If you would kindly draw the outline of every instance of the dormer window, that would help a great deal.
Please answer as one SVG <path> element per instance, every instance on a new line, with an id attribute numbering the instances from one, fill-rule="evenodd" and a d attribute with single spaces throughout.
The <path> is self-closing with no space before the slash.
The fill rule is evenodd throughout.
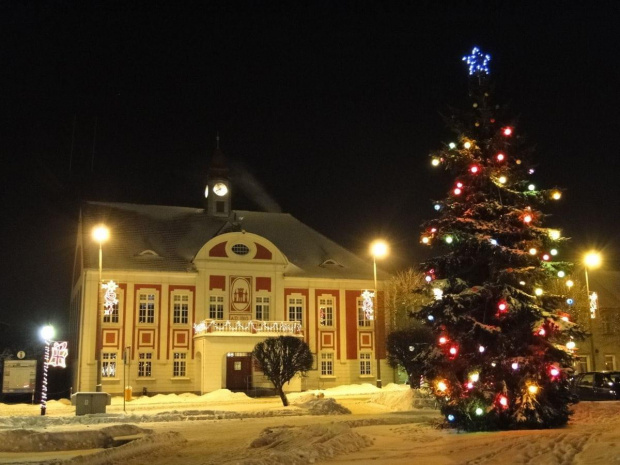
<path id="1" fill-rule="evenodd" d="M 237 243 L 232 246 L 231 250 L 237 255 L 243 256 L 248 254 L 250 251 L 249 247 L 244 244 Z"/>
<path id="2" fill-rule="evenodd" d="M 343 267 L 343 265 L 332 259 L 328 259 L 319 265 L 321 267 Z"/>
<path id="3" fill-rule="evenodd" d="M 158 254 L 154 251 L 150 249 L 146 249 L 138 254 L 139 256 L 144 257 L 159 257 L 159 254 Z"/>

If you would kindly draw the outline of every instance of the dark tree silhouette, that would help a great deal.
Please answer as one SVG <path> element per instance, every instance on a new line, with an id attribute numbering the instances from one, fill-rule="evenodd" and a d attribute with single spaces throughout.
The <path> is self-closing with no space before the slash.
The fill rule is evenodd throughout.
<path id="1" fill-rule="evenodd" d="M 313 360 L 313 356 L 307 343 L 299 338 L 291 336 L 282 336 L 275 338 L 269 338 L 264 341 L 257 344 L 253 351 L 253 355 L 258 364 L 265 375 L 273 384 L 285 407 L 289 405 L 288 400 L 283 391 L 284 384 L 288 382 L 298 373 L 303 374 L 312 367 Z"/>

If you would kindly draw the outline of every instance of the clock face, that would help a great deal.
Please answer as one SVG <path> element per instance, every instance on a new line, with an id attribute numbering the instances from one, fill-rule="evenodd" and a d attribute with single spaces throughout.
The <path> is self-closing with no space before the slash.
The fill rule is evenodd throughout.
<path id="1" fill-rule="evenodd" d="M 223 183 L 216 183 L 213 187 L 213 191 L 216 195 L 221 196 L 223 196 L 227 194 L 228 190 L 227 186 Z"/>

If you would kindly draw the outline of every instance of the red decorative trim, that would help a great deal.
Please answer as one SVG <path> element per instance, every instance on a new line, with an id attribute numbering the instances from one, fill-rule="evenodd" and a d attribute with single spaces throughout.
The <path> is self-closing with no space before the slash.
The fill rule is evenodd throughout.
<path id="1" fill-rule="evenodd" d="M 302 321 L 302 325 L 304 330 L 304 341 L 310 344 L 310 335 L 308 330 L 309 326 L 309 308 L 310 304 L 309 299 L 309 289 L 297 288 L 285 288 L 284 291 L 285 312 L 284 319 L 288 322 L 288 297 L 294 294 L 300 294 L 304 297 L 306 302 L 305 317 L 305 321 Z"/>
<path id="2" fill-rule="evenodd" d="M 262 245 L 255 242 L 256 249 L 256 253 L 254 257 L 254 259 L 262 259 L 271 260 L 272 258 L 272 252 Z"/>
<path id="3" fill-rule="evenodd" d="M 348 360 L 355 360 L 359 357 L 357 355 L 358 345 L 358 325 L 357 304 L 357 300 L 361 295 L 362 291 L 356 290 L 345 290 L 345 313 L 346 341 L 346 356 Z"/>
<path id="4" fill-rule="evenodd" d="M 172 342 L 173 348 L 183 348 L 188 349 L 191 343 L 190 332 L 189 330 L 178 330 L 174 329 L 173 332 Z"/>
<path id="5" fill-rule="evenodd" d="M 334 332 L 332 331 L 321 331 L 320 334 L 321 336 L 320 340 L 321 344 L 321 348 L 333 348 L 334 346 Z"/>
<path id="6" fill-rule="evenodd" d="M 139 324 L 148 326 L 151 324 L 144 324 L 138 323 L 139 315 L 139 302 L 138 295 L 141 289 L 155 289 L 158 293 L 158 306 L 155 327 L 159 327 L 161 324 L 161 311 L 162 307 L 161 302 L 162 297 L 161 284 L 136 284 L 134 287 L 134 326 L 135 330 L 134 337 L 135 338 L 131 346 L 132 348 L 132 358 L 135 358 L 136 345 L 140 345 L 140 340 L 138 336 L 139 331 L 138 326 Z M 156 351 L 156 359 L 160 360 L 160 350 L 161 340 L 155 338 L 152 340 L 157 340 L 157 346 L 155 347 Z M 155 333 L 156 329 L 148 329 L 154 333 Z"/>
<path id="7" fill-rule="evenodd" d="M 138 347 L 140 348 L 144 347 L 151 348 L 155 348 L 156 338 L 156 333 L 155 329 L 138 329 L 137 333 Z M 157 341 L 158 346 L 160 341 Z"/>
<path id="8" fill-rule="evenodd" d="M 226 242 L 222 242 L 213 246 L 209 251 L 209 257 L 214 257 L 227 258 L 228 256 L 226 252 Z"/>
<path id="9" fill-rule="evenodd" d="M 116 328 L 107 328 L 109 329 L 104 329 L 102 334 L 103 346 L 105 348 L 114 348 L 119 349 L 119 334 L 120 330 Z"/>
<path id="10" fill-rule="evenodd" d="M 257 292 L 263 290 L 269 292 L 271 292 L 271 278 L 269 277 L 256 277 L 256 282 L 255 286 Z"/>
<path id="11" fill-rule="evenodd" d="M 319 299 L 320 297 L 326 295 L 334 297 L 334 325 L 336 336 L 336 358 L 340 360 L 340 345 L 339 324 L 340 303 L 339 298 L 339 291 L 331 289 L 315 289 L 315 307 L 316 311 L 314 316 L 316 323 L 316 336 L 318 341 L 319 323 L 318 319 Z"/>
<path id="12" fill-rule="evenodd" d="M 172 333 L 173 329 L 172 329 L 174 314 L 173 308 L 174 304 L 172 296 L 174 291 L 183 290 L 191 292 L 192 306 L 192 310 L 191 315 L 188 315 L 188 325 L 193 325 L 195 316 L 195 298 L 196 300 L 195 286 L 191 285 L 170 285 L 168 297 L 169 308 L 168 316 L 169 314 L 168 331 L 166 345 L 166 359 L 170 360 L 170 351 L 171 345 L 174 345 L 174 339 Z M 192 361 L 194 359 L 193 346 L 193 341 L 191 338 L 188 346 L 185 347 L 190 349 Z"/>
<path id="13" fill-rule="evenodd" d="M 226 276 L 210 275 L 209 280 L 209 290 L 219 289 L 223 291 L 227 290 L 226 289 Z"/>
<path id="14" fill-rule="evenodd" d="M 363 349 L 373 349 L 373 333 L 364 331 L 359 333 L 359 347 Z"/>

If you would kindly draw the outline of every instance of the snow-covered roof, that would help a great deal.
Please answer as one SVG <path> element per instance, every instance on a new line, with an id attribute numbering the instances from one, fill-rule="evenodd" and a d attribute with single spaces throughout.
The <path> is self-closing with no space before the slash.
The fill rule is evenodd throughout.
<path id="1" fill-rule="evenodd" d="M 192 260 L 205 243 L 217 235 L 233 231 L 244 231 L 264 237 L 275 245 L 287 258 L 291 265 L 286 273 L 290 276 L 372 280 L 372 265 L 301 222 L 289 214 L 234 210 L 229 218 L 208 216 L 203 209 L 180 207 L 118 203 L 86 202 L 82 208 L 82 225 L 84 252 L 84 267 L 89 268 L 98 268 L 98 244 L 90 238 L 90 233 L 95 225 L 103 223 L 110 229 L 110 239 L 104 244 L 103 265 L 106 269 L 117 269 L 179 272 L 196 271 Z"/>

